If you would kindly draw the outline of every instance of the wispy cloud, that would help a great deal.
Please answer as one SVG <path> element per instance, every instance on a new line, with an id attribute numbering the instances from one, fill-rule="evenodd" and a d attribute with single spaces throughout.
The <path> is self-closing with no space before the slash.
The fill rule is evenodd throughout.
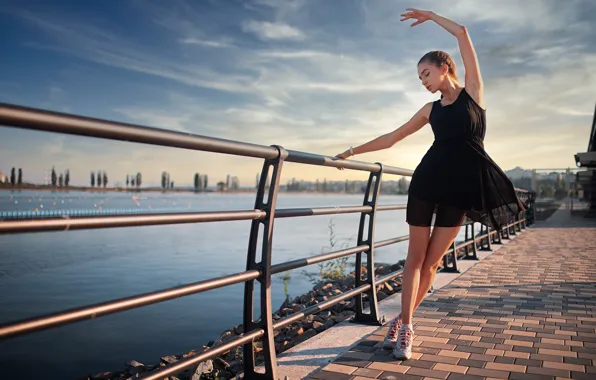
<path id="1" fill-rule="evenodd" d="M 243 23 L 242 27 L 244 31 L 256 34 L 260 38 L 264 40 L 282 40 L 286 39 L 293 40 L 302 40 L 306 38 L 305 33 L 296 28 L 286 24 L 278 22 L 272 23 L 273 22 L 251 20 Z"/>
<path id="2" fill-rule="evenodd" d="M 196 45 L 208 47 L 219 48 L 227 48 L 235 46 L 230 42 L 228 41 L 221 41 L 205 40 L 194 38 L 184 38 L 179 41 L 183 44 L 192 45 Z"/>

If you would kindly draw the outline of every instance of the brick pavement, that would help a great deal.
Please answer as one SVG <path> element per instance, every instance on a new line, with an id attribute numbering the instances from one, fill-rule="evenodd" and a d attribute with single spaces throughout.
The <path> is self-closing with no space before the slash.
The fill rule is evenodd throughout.
<path id="1" fill-rule="evenodd" d="M 307 378 L 323 380 L 410 379 L 553 379 L 557 378 L 596 379 L 596 228 L 553 228 L 546 224 L 541 228 L 529 228 L 514 240 L 473 267 L 451 283 L 425 299 L 414 315 L 414 354 L 412 360 L 402 361 L 394 359 L 390 350 L 384 350 L 381 346 L 387 326 L 382 327 L 353 346 L 349 351 Z"/>

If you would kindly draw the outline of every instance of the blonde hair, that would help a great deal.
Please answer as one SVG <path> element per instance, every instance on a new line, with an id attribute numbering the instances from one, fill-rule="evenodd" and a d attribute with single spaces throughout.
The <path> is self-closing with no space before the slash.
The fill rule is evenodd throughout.
<path id="1" fill-rule="evenodd" d="M 418 65 L 424 62 L 432 64 L 440 68 L 445 64 L 448 68 L 448 74 L 452 80 L 459 83 L 459 79 L 456 73 L 456 66 L 449 54 L 443 51 L 430 51 L 423 56 L 418 63 Z"/>

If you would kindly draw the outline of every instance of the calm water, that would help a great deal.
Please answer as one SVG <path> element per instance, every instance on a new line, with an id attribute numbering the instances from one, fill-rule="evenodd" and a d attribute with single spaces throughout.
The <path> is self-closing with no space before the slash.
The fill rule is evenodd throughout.
<path id="1" fill-rule="evenodd" d="M 0 236 L 0 323 L 198 281 L 244 270 L 250 221 L 227 222 L 44 233 Z M 242 322 L 243 284 L 208 292 L 0 342 L 0 366 L 8 378 L 30 379 L 73 379 L 85 374 L 108 370 L 120 370 L 126 360 L 134 359 L 144 363 L 157 363 L 161 356 L 185 352 L 218 338 L 222 331 Z M 140 199 L 133 199 L 132 194 L 116 193 L 0 191 L 0 211 L 67 210 L 117 210 L 140 209 L 148 211 L 204 211 L 253 209 L 254 194 L 175 194 L 143 193 Z M 335 251 L 343 244 L 351 246 L 356 245 L 359 214 L 277 219 L 275 223 L 273 243 L 273 264 L 330 251 L 329 223 L 334 223 Z M 282 194 L 278 198 L 278 208 L 360 205 L 363 195 Z M 378 212 L 375 239 L 380 240 L 408 234 L 404 210 Z M 304 270 L 316 274 L 317 265 L 292 271 L 288 287 L 291 298 L 313 288 Z M 407 246 L 405 242 L 376 250 L 376 262 L 394 263 L 405 257 Z M 282 273 L 273 278 L 273 306 L 276 310 L 285 298 Z M 406 196 L 381 195 L 380 204 L 406 204 Z"/>

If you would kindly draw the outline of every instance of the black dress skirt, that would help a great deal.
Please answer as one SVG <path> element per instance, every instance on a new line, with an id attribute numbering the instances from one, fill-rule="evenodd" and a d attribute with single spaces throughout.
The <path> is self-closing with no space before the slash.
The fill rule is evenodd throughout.
<path id="1" fill-rule="evenodd" d="M 455 101 L 448 105 L 441 105 L 440 100 L 434 101 L 429 119 L 434 134 L 435 140 L 413 173 L 408 193 L 407 221 L 410 225 L 429 226 L 431 217 L 435 214 L 435 226 L 460 226 L 465 216 L 474 221 L 499 229 L 511 221 L 526 209 L 526 205 L 518 198 L 513 185 L 506 175 L 485 151 L 483 142 L 486 130 L 486 117 L 485 110 L 477 104 L 463 88 Z"/>

